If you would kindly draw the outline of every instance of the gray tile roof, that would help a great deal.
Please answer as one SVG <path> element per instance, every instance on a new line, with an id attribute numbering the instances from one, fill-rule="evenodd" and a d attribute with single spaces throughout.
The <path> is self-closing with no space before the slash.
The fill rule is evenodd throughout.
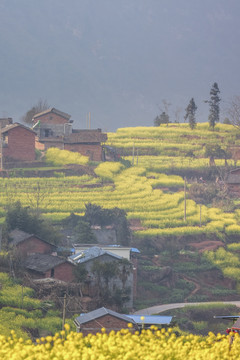
<path id="1" fill-rule="evenodd" d="M 64 143 L 68 144 L 85 143 L 101 143 L 106 141 L 107 139 L 107 134 L 101 132 L 101 130 L 73 130 L 73 132 L 64 138 Z"/>
<path id="2" fill-rule="evenodd" d="M 122 258 L 122 257 L 110 252 L 110 251 L 103 250 L 102 248 L 95 246 L 88 249 L 84 250 L 83 250 L 69 257 L 70 260 L 76 263 L 83 263 L 88 261 L 99 257 L 107 254 L 108 255 L 116 259 L 121 260 Z"/>
<path id="3" fill-rule="evenodd" d="M 10 243 L 12 245 L 16 245 L 21 242 L 31 237 L 34 234 L 30 234 L 18 229 L 13 229 L 9 234 L 9 235 L 12 240 Z"/>
<path id="4" fill-rule="evenodd" d="M 76 325 L 81 325 L 86 323 L 92 320 L 94 320 L 109 314 L 110 315 L 118 318 L 127 322 L 128 323 L 135 323 L 134 320 L 130 319 L 130 318 L 123 314 L 120 314 L 114 311 L 108 309 L 104 307 L 103 307 L 101 308 L 100 308 L 85 314 L 82 314 L 76 318 L 75 319 L 74 321 L 78 324 Z"/>
<path id="5" fill-rule="evenodd" d="M 12 245 L 17 245 L 22 242 L 32 237 L 34 237 L 50 245 L 55 248 L 57 248 L 55 245 L 51 244 L 47 241 L 40 238 L 36 235 L 27 233 L 23 231 L 18 229 L 13 229 L 9 234 L 9 235 L 12 240 L 9 244 Z"/>
<path id="6" fill-rule="evenodd" d="M 38 113 L 33 116 L 33 119 L 40 117 L 49 113 L 54 113 L 63 117 L 67 119 L 68 121 L 70 118 L 72 116 L 59 110 L 53 107 L 51 108 L 50 108 L 42 112 Z"/>
<path id="7" fill-rule="evenodd" d="M 8 125 L 5 126 L 5 127 L 1 129 L 1 133 L 3 134 L 8 132 L 13 129 L 19 127 L 24 128 L 24 129 L 29 131 L 35 134 L 36 134 L 32 129 L 28 127 L 16 122 L 16 123 Z"/>
<path id="8" fill-rule="evenodd" d="M 36 271 L 42 273 L 44 273 L 49 270 L 67 261 L 66 260 L 66 259 L 58 257 L 59 256 L 54 256 L 46 254 L 35 254 L 28 257 L 27 258 L 25 262 L 25 266 L 27 269 Z"/>

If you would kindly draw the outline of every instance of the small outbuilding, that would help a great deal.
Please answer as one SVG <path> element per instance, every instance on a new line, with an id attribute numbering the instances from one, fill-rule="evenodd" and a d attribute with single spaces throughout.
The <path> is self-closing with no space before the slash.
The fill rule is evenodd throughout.
<path id="1" fill-rule="evenodd" d="M 74 265 L 65 259 L 60 257 L 47 254 L 35 254 L 27 257 L 24 264 L 26 269 L 32 278 L 37 279 L 52 278 L 67 282 L 74 282 Z"/>

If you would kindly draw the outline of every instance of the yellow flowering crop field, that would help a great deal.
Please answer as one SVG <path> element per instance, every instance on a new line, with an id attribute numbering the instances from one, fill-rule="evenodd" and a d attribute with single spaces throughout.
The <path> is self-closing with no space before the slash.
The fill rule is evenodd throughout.
<path id="1" fill-rule="evenodd" d="M 165 329 L 159 330 L 154 327 L 150 330 L 142 330 L 141 334 L 137 333 L 132 333 L 127 329 L 123 329 L 116 333 L 112 330 L 108 335 L 103 328 L 101 333 L 84 337 L 81 333 L 69 332 L 69 326 L 66 325 L 65 330 L 45 338 L 40 338 L 34 343 L 30 340 L 25 340 L 16 336 L 13 330 L 10 337 L 0 336 L 0 357 L 4 360 L 21 360 L 25 359 L 50 360 L 111 360 L 113 359 L 120 360 L 204 360 L 208 359 L 215 360 L 236 360 L 240 358 L 240 339 L 238 335 L 231 334 L 225 335 L 209 333 L 207 337 L 192 335 L 177 336 L 171 329 L 165 332 Z"/>

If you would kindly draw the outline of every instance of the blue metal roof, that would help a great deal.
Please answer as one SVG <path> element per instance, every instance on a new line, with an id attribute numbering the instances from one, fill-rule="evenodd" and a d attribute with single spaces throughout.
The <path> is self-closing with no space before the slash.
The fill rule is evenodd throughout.
<path id="1" fill-rule="evenodd" d="M 131 252 L 140 253 L 140 251 L 136 248 L 131 248 Z"/>
<path id="2" fill-rule="evenodd" d="M 135 321 L 137 324 L 146 325 L 168 325 L 170 324 L 172 320 L 172 316 L 167 316 L 149 315 L 125 315 Z"/>

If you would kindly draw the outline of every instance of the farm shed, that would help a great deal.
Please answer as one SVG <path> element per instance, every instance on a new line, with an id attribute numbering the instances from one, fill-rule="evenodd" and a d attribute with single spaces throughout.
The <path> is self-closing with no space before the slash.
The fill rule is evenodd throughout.
<path id="1" fill-rule="evenodd" d="M 50 254 L 56 251 L 57 247 L 54 245 L 44 240 L 33 234 L 29 234 L 25 232 L 18 229 L 14 229 L 16 230 L 11 231 L 9 235 L 11 241 L 9 242 L 9 246 L 14 249 L 22 256 L 26 256 L 38 253 L 43 254 Z"/>

